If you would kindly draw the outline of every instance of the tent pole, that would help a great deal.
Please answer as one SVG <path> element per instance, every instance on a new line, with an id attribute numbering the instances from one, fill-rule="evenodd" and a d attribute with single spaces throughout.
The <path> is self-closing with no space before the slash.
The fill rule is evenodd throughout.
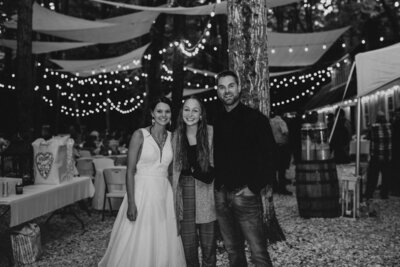
<path id="1" fill-rule="evenodd" d="M 360 173 L 360 140 L 361 122 L 361 97 L 358 97 L 357 100 L 357 111 L 356 130 L 356 163 L 355 176 L 358 177 L 359 177 Z"/>
<path id="2" fill-rule="evenodd" d="M 339 112 L 342 107 L 341 103 L 342 104 L 344 100 L 348 89 L 350 84 L 352 75 L 355 67 L 355 61 L 352 65 L 348 78 L 346 84 L 344 92 L 342 97 L 341 102 L 339 105 L 339 109 L 336 115 L 335 119 L 330 135 L 328 139 L 328 142 L 331 143 L 331 140 L 333 136 L 339 116 Z"/>

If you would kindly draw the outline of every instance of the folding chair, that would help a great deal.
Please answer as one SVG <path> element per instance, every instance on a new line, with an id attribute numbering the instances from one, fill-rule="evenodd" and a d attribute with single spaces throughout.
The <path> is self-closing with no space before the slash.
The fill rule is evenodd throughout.
<path id="1" fill-rule="evenodd" d="M 79 150 L 79 153 L 80 157 L 91 157 L 91 152 L 87 150 Z"/>
<path id="2" fill-rule="evenodd" d="M 104 157 L 95 157 L 94 159 L 93 157 L 93 162 L 96 172 L 98 171 L 102 171 L 101 172 L 106 168 L 110 168 L 115 166 L 114 161 L 112 159 Z"/>
<path id="3" fill-rule="evenodd" d="M 93 180 L 94 174 L 94 172 L 93 159 L 89 158 L 78 158 L 76 161 L 76 167 L 80 176 L 90 176 Z"/>
<path id="4" fill-rule="evenodd" d="M 114 160 L 115 165 L 118 166 L 127 166 L 127 155 L 119 155 L 121 156 L 116 156 Z"/>
<path id="5" fill-rule="evenodd" d="M 126 169 L 116 168 L 107 168 L 103 170 L 105 186 L 104 200 L 103 204 L 102 217 L 102 222 L 104 219 L 105 209 L 106 203 L 106 199 L 108 199 L 110 213 L 112 216 L 112 210 L 111 198 L 118 198 L 123 199 L 126 193 L 126 187 L 125 183 L 126 179 Z"/>

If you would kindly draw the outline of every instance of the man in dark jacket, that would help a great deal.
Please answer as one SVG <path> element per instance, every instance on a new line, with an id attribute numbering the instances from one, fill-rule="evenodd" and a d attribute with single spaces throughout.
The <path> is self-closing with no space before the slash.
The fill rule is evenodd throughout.
<path id="1" fill-rule="evenodd" d="M 262 219 L 263 212 L 260 192 L 266 185 L 271 183 L 273 172 L 273 157 L 276 146 L 268 118 L 259 112 L 240 103 L 240 94 L 241 90 L 238 77 L 233 71 L 225 71 L 218 74 L 217 79 L 217 94 L 223 105 L 222 111 L 217 114 L 214 126 L 214 152 L 215 174 L 215 197 L 217 216 L 225 246 L 229 255 L 230 266 L 247 266 L 244 247 L 244 240 L 246 239 L 250 247 L 253 263 L 257 266 L 272 266 L 267 249 Z"/>

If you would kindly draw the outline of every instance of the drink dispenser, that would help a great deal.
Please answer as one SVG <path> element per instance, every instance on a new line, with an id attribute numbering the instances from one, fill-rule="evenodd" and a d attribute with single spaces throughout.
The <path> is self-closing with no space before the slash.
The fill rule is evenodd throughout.
<path id="1" fill-rule="evenodd" d="M 313 134 L 313 129 L 312 124 L 308 123 L 304 123 L 303 125 L 302 123 L 301 134 L 301 149 L 302 147 L 301 154 L 301 159 L 304 161 L 314 160 L 316 158 L 314 157 L 315 151 L 315 146 Z"/>
<path id="2" fill-rule="evenodd" d="M 328 132 L 326 124 L 322 122 L 318 122 L 314 124 L 314 132 L 315 152 L 315 159 L 318 160 L 327 160 L 331 158 L 330 155 L 330 147 L 328 141 Z"/>

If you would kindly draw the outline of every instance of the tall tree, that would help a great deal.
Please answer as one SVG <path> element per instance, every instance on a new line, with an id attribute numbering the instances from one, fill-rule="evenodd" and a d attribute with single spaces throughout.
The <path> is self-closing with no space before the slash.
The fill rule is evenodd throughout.
<path id="1" fill-rule="evenodd" d="M 267 6 L 266 1 L 258 0 L 230 0 L 228 3 L 228 14 L 229 56 L 229 62 L 230 68 L 235 70 L 239 75 L 241 83 L 243 101 L 250 106 L 258 109 L 264 114 L 268 116 L 270 109 L 269 86 L 268 58 L 267 49 Z"/>
<path id="2" fill-rule="evenodd" d="M 165 32 L 166 20 L 166 14 L 161 14 L 157 19 L 151 30 L 151 44 L 148 49 L 148 54 L 151 54 L 151 59 L 147 62 L 145 68 L 148 75 L 146 85 L 146 89 L 147 97 L 145 97 L 145 104 L 143 109 L 144 111 L 142 114 L 143 116 L 141 124 L 143 125 L 147 125 L 151 119 L 150 112 L 146 112 L 150 109 L 148 107 L 150 103 L 156 99 L 161 96 L 162 92 L 161 75 L 161 68 L 162 56 L 157 52 L 163 48 L 163 40 Z M 161 4 L 158 0 L 152 1 L 153 6 L 157 6 Z"/>
<path id="3" fill-rule="evenodd" d="M 173 70 L 172 78 L 173 78 L 171 95 L 172 93 L 172 120 L 174 124 L 178 116 L 179 110 L 182 103 L 184 84 L 184 69 L 183 71 L 184 63 L 184 57 L 179 48 L 175 46 L 173 53 L 172 72 Z M 186 17 L 182 15 L 174 15 L 173 20 L 173 36 L 178 40 L 182 40 L 185 27 Z M 186 6 L 185 0 L 180 0 L 179 2 L 176 0 L 171 0 L 170 3 L 171 6 Z"/>
<path id="4" fill-rule="evenodd" d="M 269 82 L 267 45 L 267 4 L 265 0 L 228 0 L 228 16 L 229 60 L 230 68 L 235 70 L 239 75 L 242 91 L 242 99 L 244 103 L 259 110 L 268 117 L 270 109 Z M 276 217 L 274 207 L 272 193 L 272 188 L 268 185 L 262 192 L 262 197 L 267 229 L 268 237 L 271 242 L 280 241 L 286 239 Z"/>
<path id="5" fill-rule="evenodd" d="M 20 132 L 28 132 L 33 126 L 33 84 L 33 80 L 32 73 L 33 75 L 32 60 L 32 10 L 33 0 L 19 0 L 18 10 L 17 49 L 17 61 L 16 86 L 18 97 L 17 109 L 18 119 L 18 127 Z"/>

